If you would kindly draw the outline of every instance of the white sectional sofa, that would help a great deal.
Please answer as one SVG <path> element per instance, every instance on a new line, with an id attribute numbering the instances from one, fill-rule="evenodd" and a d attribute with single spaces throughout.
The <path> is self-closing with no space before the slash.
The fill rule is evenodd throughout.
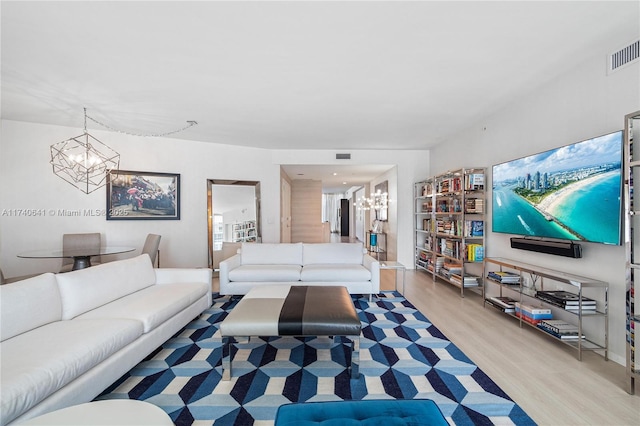
<path id="1" fill-rule="evenodd" d="M 350 294 L 377 294 L 380 290 L 380 263 L 367 254 L 361 243 L 285 243 L 276 244 L 243 243 L 238 254 L 220 262 L 220 295 L 245 295 L 252 287 L 273 284 L 312 285 L 338 285 L 345 286 Z"/>
<path id="2" fill-rule="evenodd" d="M 153 269 L 149 256 L 145 254 L 134 258 L 112 262 L 77 271 L 61 274 L 46 273 L 33 278 L 0 286 L 1 321 L 0 330 L 0 425 L 18 422 L 61 408 L 90 401 L 211 305 L 211 269 Z"/>

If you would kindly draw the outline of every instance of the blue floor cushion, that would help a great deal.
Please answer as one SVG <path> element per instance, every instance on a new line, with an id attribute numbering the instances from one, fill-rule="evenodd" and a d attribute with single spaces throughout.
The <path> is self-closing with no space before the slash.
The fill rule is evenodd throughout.
<path id="1" fill-rule="evenodd" d="M 279 407 L 276 415 L 275 426 L 307 426 L 316 425 L 329 426 L 333 425 L 340 426 L 356 425 L 361 426 L 387 426 L 414 425 L 418 426 L 433 425 L 449 425 L 438 407 L 432 400 L 426 399 L 398 400 L 383 400 L 333 401 L 285 404 Z"/>

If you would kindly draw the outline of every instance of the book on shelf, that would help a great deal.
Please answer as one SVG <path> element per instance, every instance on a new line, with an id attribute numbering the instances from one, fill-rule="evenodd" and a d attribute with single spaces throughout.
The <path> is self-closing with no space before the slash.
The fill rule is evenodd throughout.
<path id="1" fill-rule="evenodd" d="M 516 313 L 518 313 L 525 317 L 535 320 L 552 319 L 552 313 L 550 309 L 534 307 L 530 305 L 524 304 L 516 301 L 515 307 Z"/>
<path id="2" fill-rule="evenodd" d="M 465 176 L 465 189 L 470 190 L 484 190 L 484 173 L 471 173 L 466 175 Z"/>
<path id="3" fill-rule="evenodd" d="M 512 272 L 506 271 L 490 271 L 488 274 L 488 278 L 506 284 L 520 284 L 520 275 Z"/>
<path id="4" fill-rule="evenodd" d="M 507 297 L 489 297 L 484 300 L 490 305 L 503 312 L 510 313 L 514 313 L 515 309 L 513 304 L 514 300 Z"/>
<path id="5" fill-rule="evenodd" d="M 478 279 L 479 277 L 469 274 L 465 274 L 464 279 L 462 277 L 459 273 L 457 274 L 451 274 L 449 278 L 450 278 L 451 281 L 456 283 L 465 287 L 473 287 L 478 285 L 479 284 Z"/>
<path id="6" fill-rule="evenodd" d="M 540 326 L 545 328 L 558 334 L 565 335 L 578 334 L 579 330 L 578 326 L 574 324 L 561 320 L 557 319 L 547 319 L 540 322 Z"/>
<path id="7" fill-rule="evenodd" d="M 466 220 L 465 223 L 464 236 L 469 237 L 482 237 L 484 234 L 484 221 L 480 220 Z"/>
<path id="8" fill-rule="evenodd" d="M 580 338 L 584 339 L 586 337 L 584 335 L 580 335 L 578 327 L 576 325 L 560 320 L 541 320 L 537 326 L 548 333 L 553 335 L 558 338 L 565 340 L 580 339 Z"/>
<path id="9" fill-rule="evenodd" d="M 466 199 L 465 200 L 465 212 L 468 213 L 484 213 L 484 200 L 479 198 L 468 198 Z"/>
<path id="10" fill-rule="evenodd" d="M 467 244 L 466 255 L 466 260 L 470 262 L 481 262 L 484 258 L 484 248 L 482 244 Z"/>
<path id="11" fill-rule="evenodd" d="M 515 312 L 516 300 L 506 296 L 494 296 L 486 299 L 497 304 L 505 308 L 511 309 Z"/>
<path id="12" fill-rule="evenodd" d="M 542 320 L 540 319 L 536 319 L 523 314 L 523 312 L 516 309 L 515 314 L 515 316 L 530 324 L 535 325 L 539 325 Z"/>
<path id="13" fill-rule="evenodd" d="M 586 339 L 585 335 L 579 336 L 581 335 L 575 334 L 563 334 L 555 332 L 545 327 L 540 324 L 537 324 L 537 327 L 559 339 L 564 340 L 571 340 Z"/>
<path id="14" fill-rule="evenodd" d="M 520 302 L 516 302 L 516 307 L 520 307 L 523 311 L 534 314 L 550 314 L 552 313 L 551 309 L 542 307 L 532 306 L 534 305 L 525 304 Z"/>
<path id="15" fill-rule="evenodd" d="M 583 310 L 590 309 L 596 310 L 596 300 L 588 298 L 583 296 L 581 301 L 579 295 L 570 292 L 558 290 L 559 291 L 537 291 L 535 297 L 539 299 L 557 306 L 570 310 L 578 310 L 581 306 Z"/>

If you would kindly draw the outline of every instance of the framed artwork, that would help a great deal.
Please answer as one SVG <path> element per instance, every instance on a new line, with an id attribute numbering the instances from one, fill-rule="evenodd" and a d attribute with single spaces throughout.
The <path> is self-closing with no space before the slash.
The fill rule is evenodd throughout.
<path id="1" fill-rule="evenodd" d="M 113 170 L 109 173 L 107 181 L 106 220 L 180 220 L 180 174 L 117 170 Z"/>

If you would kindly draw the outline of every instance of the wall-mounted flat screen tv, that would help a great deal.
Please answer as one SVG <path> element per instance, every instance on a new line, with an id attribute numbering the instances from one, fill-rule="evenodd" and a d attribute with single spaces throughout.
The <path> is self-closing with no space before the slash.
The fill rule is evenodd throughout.
<path id="1" fill-rule="evenodd" d="M 616 245 L 621 244 L 622 222 L 622 131 L 613 133 L 492 166 L 492 228 L 493 232 L 535 237 L 592 242 Z"/>

